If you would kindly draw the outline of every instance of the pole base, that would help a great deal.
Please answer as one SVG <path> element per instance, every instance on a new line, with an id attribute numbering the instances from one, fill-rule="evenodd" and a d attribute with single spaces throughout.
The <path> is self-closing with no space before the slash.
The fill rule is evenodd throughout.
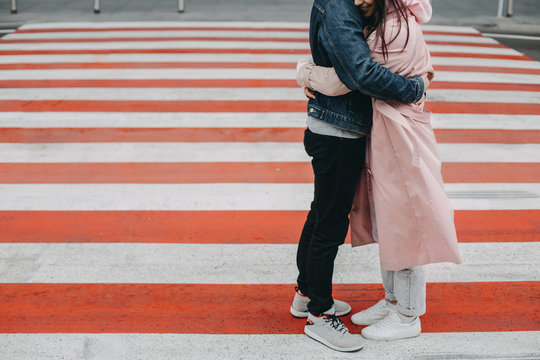
<path id="1" fill-rule="evenodd" d="M 100 12 L 100 10 L 98 10 L 94 9 L 94 13 L 97 14 L 101 13 Z"/>
<path id="2" fill-rule="evenodd" d="M 17 14 L 18 13 L 17 10 L 13 10 L 12 8 L 11 13 L 12 14 Z"/>
<path id="3" fill-rule="evenodd" d="M 184 13 L 184 10 L 178 10 L 178 13 Z"/>

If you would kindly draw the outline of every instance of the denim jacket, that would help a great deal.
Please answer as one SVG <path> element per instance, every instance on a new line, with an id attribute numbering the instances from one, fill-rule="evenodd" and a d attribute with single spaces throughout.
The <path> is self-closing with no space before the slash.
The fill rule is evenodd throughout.
<path id="1" fill-rule="evenodd" d="M 315 99 L 310 99 L 308 103 L 308 115 L 343 129 L 368 134 L 372 123 L 372 110 L 371 97 L 383 100 L 389 99 L 404 103 L 412 103 L 421 99 L 424 92 L 424 84 L 421 77 L 408 79 L 391 72 L 371 59 L 370 50 L 364 36 L 364 21 L 361 11 L 354 4 L 354 0 L 315 0 L 312 9 L 310 23 L 310 44 L 312 56 L 315 64 L 326 67 L 334 67 L 339 79 L 352 91 L 342 96 L 330 97 L 317 92 Z"/>

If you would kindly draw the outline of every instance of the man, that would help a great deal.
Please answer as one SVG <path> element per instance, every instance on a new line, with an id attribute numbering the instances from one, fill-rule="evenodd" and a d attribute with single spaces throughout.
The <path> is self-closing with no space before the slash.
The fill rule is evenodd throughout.
<path id="1" fill-rule="evenodd" d="M 337 351 L 356 351 L 363 347 L 364 342 L 362 336 L 350 334 L 338 317 L 350 313 L 351 307 L 346 303 L 332 298 L 332 279 L 334 262 L 339 246 L 344 242 L 348 229 L 349 221 L 348 216 L 365 158 L 365 135 L 369 134 L 372 122 L 371 97 L 382 99 L 391 99 L 404 103 L 412 103 L 421 99 L 429 82 L 427 77 L 410 79 L 392 73 L 371 60 L 369 48 L 363 35 L 364 21 L 361 11 L 355 6 L 371 0 L 314 0 L 310 23 L 310 42 L 313 59 L 317 65 L 334 68 L 340 79 L 352 92 L 341 96 L 329 97 L 319 93 L 308 102 L 308 128 L 305 133 L 304 144 L 307 153 L 311 157 L 315 180 L 314 198 L 300 237 L 297 255 L 297 265 L 299 270 L 298 285 L 291 309 L 293 316 L 308 318 L 305 328 L 305 334 Z"/>

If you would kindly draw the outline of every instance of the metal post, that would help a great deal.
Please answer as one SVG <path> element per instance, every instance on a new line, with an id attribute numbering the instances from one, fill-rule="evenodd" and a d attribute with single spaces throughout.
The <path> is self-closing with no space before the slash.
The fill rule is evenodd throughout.
<path id="1" fill-rule="evenodd" d="M 179 13 L 183 13 L 184 11 L 184 0 L 178 0 L 178 11 Z"/>
<path id="2" fill-rule="evenodd" d="M 100 13 L 100 0 L 94 0 L 94 13 Z"/>
<path id="3" fill-rule="evenodd" d="M 514 12 L 513 7 L 514 9 L 514 0 L 508 0 L 508 4 L 507 17 L 513 17 Z"/>
<path id="4" fill-rule="evenodd" d="M 503 17 L 504 0 L 499 0 L 498 10 L 497 15 L 497 17 Z"/>
<path id="5" fill-rule="evenodd" d="M 17 4 L 16 0 L 11 0 L 11 14 L 17 14 Z"/>

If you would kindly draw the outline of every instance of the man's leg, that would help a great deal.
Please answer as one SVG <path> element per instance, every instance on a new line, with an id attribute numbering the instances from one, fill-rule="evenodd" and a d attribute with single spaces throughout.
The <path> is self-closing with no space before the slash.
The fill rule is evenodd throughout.
<path id="1" fill-rule="evenodd" d="M 305 257 L 305 272 L 307 276 L 307 295 L 311 301 L 308 305 L 309 312 L 315 315 L 319 315 L 331 308 L 333 304 L 332 293 L 332 281 L 334 262 L 339 246 L 344 242 L 348 229 L 349 222 L 348 218 L 356 188 L 365 158 L 365 138 L 355 139 L 347 139 L 315 134 L 306 131 L 305 142 L 306 150 L 313 159 L 312 163 L 315 176 L 315 190 L 310 219 L 311 236 Z"/>
<path id="2" fill-rule="evenodd" d="M 311 209 L 308 214 L 301 234 L 298 246 L 296 259 L 299 272 L 298 279 L 297 277 L 298 290 L 303 294 L 308 295 L 307 265 L 307 257 L 310 241 L 311 243 L 312 230 L 315 223 L 316 215 L 314 208 L 314 202 L 312 202 Z"/>

